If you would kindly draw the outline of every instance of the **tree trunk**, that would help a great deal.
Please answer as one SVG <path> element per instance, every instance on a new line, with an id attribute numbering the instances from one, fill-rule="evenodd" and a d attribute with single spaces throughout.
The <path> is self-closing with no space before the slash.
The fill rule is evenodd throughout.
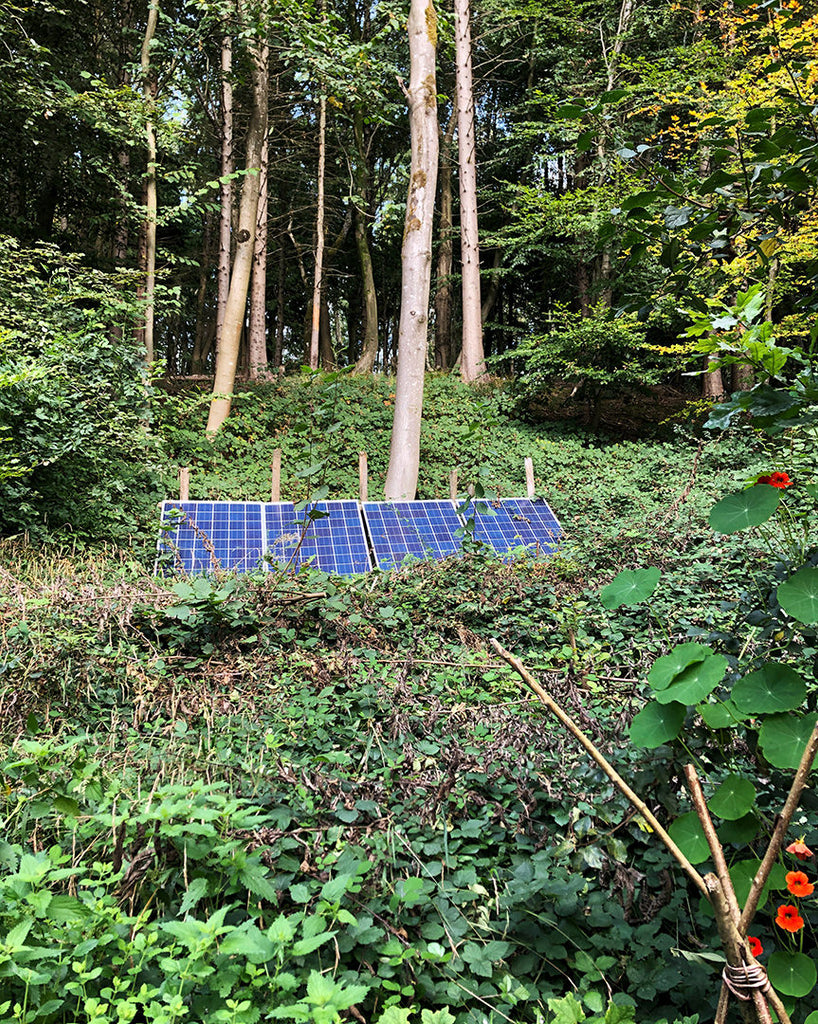
<path id="1" fill-rule="evenodd" d="M 474 123 L 474 96 L 473 89 L 469 0 L 455 0 L 456 91 L 457 101 L 461 243 L 463 332 L 461 351 L 461 375 L 464 382 L 471 383 L 484 377 L 486 372 L 484 358 L 481 315 L 480 266 L 476 182 L 476 147 Z"/>
<path id="2" fill-rule="evenodd" d="M 355 175 L 355 191 L 361 202 L 361 208 L 356 202 L 354 212 L 354 224 L 355 242 L 361 269 L 361 282 L 363 302 L 363 338 L 360 356 L 354 366 L 354 373 L 372 373 L 379 348 L 378 327 L 378 305 L 373 266 L 365 217 L 368 212 L 369 186 L 368 155 L 364 137 L 364 123 L 363 110 L 359 105 L 356 109 L 354 126 L 357 156 Z"/>
<path id="3" fill-rule="evenodd" d="M 431 263 L 431 245 L 438 158 L 438 137 L 435 63 L 437 36 L 437 18 L 432 0 L 411 0 L 408 28 L 410 59 L 410 82 L 407 94 L 410 114 L 411 148 L 410 181 L 402 249 L 402 278 L 395 407 L 385 494 L 387 499 L 415 498 L 419 473 L 420 437 L 427 341 Z"/>
<path id="4" fill-rule="evenodd" d="M 252 109 L 248 128 L 246 151 L 246 172 L 242 184 L 235 258 L 233 264 L 221 338 L 217 359 L 215 378 L 206 432 L 213 435 L 219 429 L 229 414 L 234 386 L 254 252 L 255 232 L 257 222 L 262 148 L 267 129 L 268 92 L 269 84 L 262 58 L 262 43 L 259 39 L 253 46 L 251 68 L 252 85 L 251 94 Z"/>
<path id="5" fill-rule="evenodd" d="M 276 325 L 273 363 L 276 368 L 281 367 L 283 363 L 283 348 L 285 324 L 285 279 L 286 263 L 283 244 L 279 250 L 279 261 L 276 306 Z"/>
<path id="6" fill-rule="evenodd" d="M 254 379 L 266 377 L 268 373 L 266 300 L 267 275 L 268 165 L 268 137 L 265 131 L 262 147 L 259 177 L 259 194 L 253 260 L 248 335 L 249 376 Z M 266 40 L 262 48 L 261 61 L 265 76 L 268 76 L 269 48 Z"/>
<path id="7" fill-rule="evenodd" d="M 321 298 L 323 283 L 323 263 L 325 199 L 324 195 L 325 179 L 326 143 L 326 96 L 322 95 L 320 99 L 319 122 L 319 155 L 318 166 L 316 230 L 316 250 L 312 305 L 311 331 L 309 349 L 309 367 L 314 370 L 318 368 L 319 360 Z"/>
<path id="8" fill-rule="evenodd" d="M 709 400 L 715 400 L 721 398 L 724 394 L 723 376 L 720 368 L 710 369 L 711 361 L 708 357 L 705 357 L 705 364 L 706 372 L 702 376 L 702 397 Z"/>
<path id="9" fill-rule="evenodd" d="M 235 167 L 233 135 L 232 45 L 229 26 L 222 39 L 221 52 L 221 132 L 219 250 L 217 277 L 216 349 L 219 353 L 230 284 L 231 242 L 233 207 L 233 182 L 228 177 L 233 174 Z"/>
<path id="10" fill-rule="evenodd" d="M 147 152 L 145 237 L 145 290 L 144 339 L 146 364 L 151 364 L 155 359 L 154 325 L 155 269 L 156 259 L 157 181 L 156 169 L 157 159 L 157 145 L 155 128 L 153 123 L 156 97 L 156 79 L 152 73 L 150 61 L 150 48 L 155 35 L 159 10 L 158 0 L 151 0 L 146 28 L 142 45 L 140 61 L 143 83 L 143 93 L 148 114 L 145 125 Z"/>
<path id="11" fill-rule="evenodd" d="M 449 370 L 452 357 L 451 327 L 452 323 L 452 234 L 453 224 L 452 207 L 452 159 L 451 148 L 456 119 L 454 111 L 441 141 L 439 169 L 440 183 L 439 247 L 436 275 L 435 314 L 435 369 Z"/>
<path id="12" fill-rule="evenodd" d="M 208 283 L 212 261 L 213 214 L 209 211 L 205 215 L 204 222 L 202 252 L 202 256 L 199 268 L 199 282 L 197 294 L 197 309 L 193 350 L 191 355 L 190 372 L 194 374 L 204 373 L 203 353 L 205 333 L 208 327 L 206 312 Z"/>

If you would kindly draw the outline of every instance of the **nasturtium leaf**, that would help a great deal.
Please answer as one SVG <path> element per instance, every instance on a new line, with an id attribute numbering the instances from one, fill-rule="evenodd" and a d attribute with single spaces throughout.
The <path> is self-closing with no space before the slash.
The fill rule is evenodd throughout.
<path id="1" fill-rule="evenodd" d="M 777 588 L 778 601 L 785 612 L 801 622 L 809 624 L 818 623 L 818 567 L 808 566 L 801 569 Z"/>
<path id="2" fill-rule="evenodd" d="M 630 726 L 630 739 L 634 745 L 647 748 L 655 748 L 678 736 L 685 718 L 686 708 L 683 704 L 672 703 L 667 705 L 651 703 L 635 716 Z"/>
<path id="3" fill-rule="evenodd" d="M 717 833 L 720 841 L 724 844 L 735 843 L 743 846 L 753 840 L 759 831 L 759 822 L 755 814 L 751 812 L 734 821 L 726 821 L 718 828 Z"/>
<path id="4" fill-rule="evenodd" d="M 818 1011 L 814 1011 L 805 1018 L 804 1024 L 818 1024 Z"/>
<path id="5" fill-rule="evenodd" d="M 706 860 L 710 854 L 709 846 L 696 812 L 690 812 L 680 816 L 668 827 L 668 833 L 677 845 L 692 864 L 697 864 Z"/>
<path id="6" fill-rule="evenodd" d="M 710 647 L 695 643 L 686 643 L 677 646 L 668 654 L 657 659 L 650 671 L 647 678 L 652 688 L 657 691 L 665 690 L 684 669 L 694 664 L 703 662 L 706 658 L 714 653 Z"/>
<path id="7" fill-rule="evenodd" d="M 797 998 L 803 997 L 809 994 L 815 986 L 818 979 L 818 973 L 815 962 L 805 954 L 779 950 L 772 954 L 767 965 L 767 970 L 769 979 L 774 988 L 782 994 Z"/>
<path id="8" fill-rule="evenodd" d="M 768 717 L 763 723 L 759 733 L 759 745 L 764 757 L 774 766 L 783 769 L 794 769 L 798 767 L 802 755 L 818 718 L 816 714 L 799 717 L 783 714 Z"/>
<path id="9" fill-rule="evenodd" d="M 732 698 L 738 708 L 745 713 L 755 715 L 782 712 L 797 709 L 806 698 L 806 685 L 800 676 L 790 666 L 769 662 L 756 671 L 740 679 L 733 687 Z"/>
<path id="10" fill-rule="evenodd" d="M 736 862 L 729 867 L 730 876 L 739 906 L 743 907 L 749 894 L 753 880 L 761 864 L 759 859 L 753 858 Z M 769 899 L 769 890 L 777 887 L 771 874 L 761 893 L 758 906 L 760 910 Z"/>
<path id="11" fill-rule="evenodd" d="M 619 573 L 612 582 L 603 588 L 601 592 L 602 605 L 609 610 L 622 606 L 631 607 L 649 599 L 654 592 L 660 576 L 660 570 L 656 567 L 650 567 L 645 569 L 625 570 Z"/>
<path id="12" fill-rule="evenodd" d="M 756 791 L 751 781 L 733 773 L 726 777 L 713 795 L 707 802 L 708 807 L 712 813 L 721 818 L 734 821 L 745 816 L 751 809 L 755 801 Z"/>
<path id="13" fill-rule="evenodd" d="M 730 534 L 766 522 L 775 512 L 781 499 L 782 490 L 767 484 L 757 484 L 743 491 L 729 495 L 719 501 L 711 510 L 709 520 L 711 528 L 716 532 L 723 534 Z"/>
<path id="14" fill-rule="evenodd" d="M 745 717 L 739 710 L 732 700 L 697 705 L 696 709 L 707 726 L 712 729 L 718 729 L 729 728 L 735 725 Z"/>
<path id="15" fill-rule="evenodd" d="M 727 660 L 722 654 L 712 654 L 700 662 L 696 662 L 686 668 L 674 678 L 669 687 L 656 693 L 657 702 L 664 704 L 674 701 L 690 705 L 698 703 L 710 694 L 722 679 L 727 669 Z"/>

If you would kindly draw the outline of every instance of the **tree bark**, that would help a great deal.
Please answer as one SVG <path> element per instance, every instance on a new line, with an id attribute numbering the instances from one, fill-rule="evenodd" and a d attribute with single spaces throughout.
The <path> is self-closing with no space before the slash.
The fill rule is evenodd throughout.
<path id="1" fill-rule="evenodd" d="M 354 366 L 354 373 L 372 373 L 379 348 L 378 327 L 378 305 L 373 266 L 367 231 L 366 216 L 369 204 L 369 173 L 367 148 L 365 144 L 363 109 L 358 105 L 355 114 L 354 130 L 357 154 L 357 162 L 355 172 L 355 189 L 360 205 L 356 201 L 354 211 L 354 226 L 355 242 L 361 269 L 361 281 L 363 305 L 363 337 L 360 355 Z"/>
<path id="2" fill-rule="evenodd" d="M 144 339 L 146 364 L 151 364 L 155 357 L 154 326 L 155 269 L 156 261 L 157 181 L 156 169 L 157 159 L 157 145 L 154 118 L 156 94 L 156 80 L 151 69 L 150 48 L 154 38 L 158 19 L 159 7 L 158 0 L 151 0 L 145 34 L 143 38 L 140 60 L 143 83 L 143 93 L 148 114 L 145 125 L 147 152 L 145 238 L 145 290 Z"/>
<path id="3" fill-rule="evenodd" d="M 445 132 L 441 138 L 439 167 L 440 183 L 439 245 L 436 275 L 435 314 L 435 369 L 448 370 L 452 359 L 452 340 L 451 336 L 453 293 L 451 276 L 453 251 L 452 238 L 453 225 L 452 178 L 452 156 L 451 149 L 457 115 L 453 112 Z"/>
<path id="4" fill-rule="evenodd" d="M 250 377 L 254 379 L 266 377 L 268 373 L 266 300 L 267 277 L 268 203 L 268 136 L 265 130 L 262 144 L 259 177 L 259 193 L 254 247 L 248 332 L 248 352 Z M 269 47 L 266 40 L 261 49 L 260 58 L 265 78 L 269 75 Z"/>
<path id="5" fill-rule="evenodd" d="M 477 202 L 476 151 L 469 0 L 454 0 L 456 64 L 456 93 L 457 99 L 462 284 L 462 311 L 463 329 L 460 366 L 462 379 L 469 384 L 486 377 L 484 357 L 481 314 L 480 267 Z"/>
<path id="6" fill-rule="evenodd" d="M 432 0 L 411 0 L 408 28 L 410 59 L 410 82 L 407 94 L 410 114 L 411 148 L 410 180 L 402 250 L 402 278 L 395 407 L 385 494 L 387 499 L 415 498 L 419 471 L 420 437 L 427 341 L 431 263 L 431 245 L 438 158 L 437 100 L 435 66 L 437 35 L 437 18 Z"/>
<path id="7" fill-rule="evenodd" d="M 221 128 L 219 251 L 217 277 L 216 349 L 218 355 L 220 347 L 230 282 L 231 244 L 233 205 L 233 183 L 230 178 L 235 168 L 233 133 L 232 47 L 229 24 L 222 39 L 221 52 Z"/>
<path id="8" fill-rule="evenodd" d="M 269 84 L 262 60 L 262 41 L 256 40 L 251 55 L 252 107 L 247 136 L 246 155 L 246 172 L 242 184 L 235 258 L 233 264 L 219 350 L 217 356 L 215 379 L 207 426 L 208 435 L 217 432 L 229 415 L 236 373 L 253 259 L 259 195 L 261 155 L 267 127 L 268 94 Z"/>
<path id="9" fill-rule="evenodd" d="M 319 150 L 317 191 L 316 237 L 316 250 L 312 305 L 311 331 L 309 349 L 309 365 L 311 369 L 316 370 L 319 364 L 321 295 L 323 284 L 324 215 L 325 211 L 325 194 L 326 126 L 326 96 L 322 95 L 320 99 L 319 120 Z"/>

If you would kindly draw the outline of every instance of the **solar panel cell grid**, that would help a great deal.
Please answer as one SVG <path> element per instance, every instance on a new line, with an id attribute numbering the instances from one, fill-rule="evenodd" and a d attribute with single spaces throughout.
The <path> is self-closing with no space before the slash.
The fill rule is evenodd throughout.
<path id="1" fill-rule="evenodd" d="M 270 557 L 281 565 L 292 563 L 293 567 L 309 564 L 323 571 L 347 575 L 369 571 L 372 567 L 360 512 L 357 502 L 351 501 L 317 502 L 298 513 L 291 503 L 270 504 L 265 507 Z"/>
<path id="2" fill-rule="evenodd" d="M 372 502 L 363 503 L 364 515 L 371 538 L 376 561 L 379 568 L 388 569 L 399 566 L 408 558 L 423 560 L 444 558 L 461 550 L 461 539 L 456 534 L 463 526 L 452 501 L 420 501 L 413 502 L 378 503 Z"/>
<path id="3" fill-rule="evenodd" d="M 474 505 L 475 538 L 489 544 L 498 554 L 507 555 L 516 548 L 526 547 L 533 556 L 554 552 L 562 529 L 546 502 L 529 499 L 505 499 L 497 502 L 479 502 Z"/>
<path id="4" fill-rule="evenodd" d="M 205 572 L 227 569 L 245 572 L 263 565 L 265 542 L 260 503 L 198 502 L 164 502 L 162 509 L 163 532 L 159 545 L 159 554 L 170 554 L 175 567 L 190 573 Z"/>

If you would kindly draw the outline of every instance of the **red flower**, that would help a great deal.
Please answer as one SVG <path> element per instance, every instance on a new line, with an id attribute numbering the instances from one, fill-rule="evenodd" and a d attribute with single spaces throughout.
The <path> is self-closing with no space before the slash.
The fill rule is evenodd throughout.
<path id="1" fill-rule="evenodd" d="M 751 936 L 747 936 L 747 940 L 749 944 L 751 955 L 757 958 L 763 953 L 763 947 L 761 942 L 757 937 Z"/>
<path id="2" fill-rule="evenodd" d="M 788 872 L 786 875 L 786 882 L 788 891 L 793 895 L 797 897 L 805 897 L 811 895 L 815 888 L 814 884 L 810 883 L 806 874 L 800 870 L 795 872 Z"/>
<path id="3" fill-rule="evenodd" d="M 804 919 L 798 914 L 798 910 L 795 906 L 789 905 L 783 905 L 778 908 L 775 923 L 780 927 L 785 930 L 793 933 L 801 930 L 804 926 Z"/>
<path id="4" fill-rule="evenodd" d="M 783 489 L 793 485 L 793 481 L 791 481 L 787 473 L 778 471 L 771 474 L 759 476 L 756 483 L 764 484 Z"/>
<path id="5" fill-rule="evenodd" d="M 786 852 L 793 854 L 800 860 L 805 860 L 813 856 L 812 852 L 805 844 L 802 838 L 792 843 L 786 848 Z"/>

